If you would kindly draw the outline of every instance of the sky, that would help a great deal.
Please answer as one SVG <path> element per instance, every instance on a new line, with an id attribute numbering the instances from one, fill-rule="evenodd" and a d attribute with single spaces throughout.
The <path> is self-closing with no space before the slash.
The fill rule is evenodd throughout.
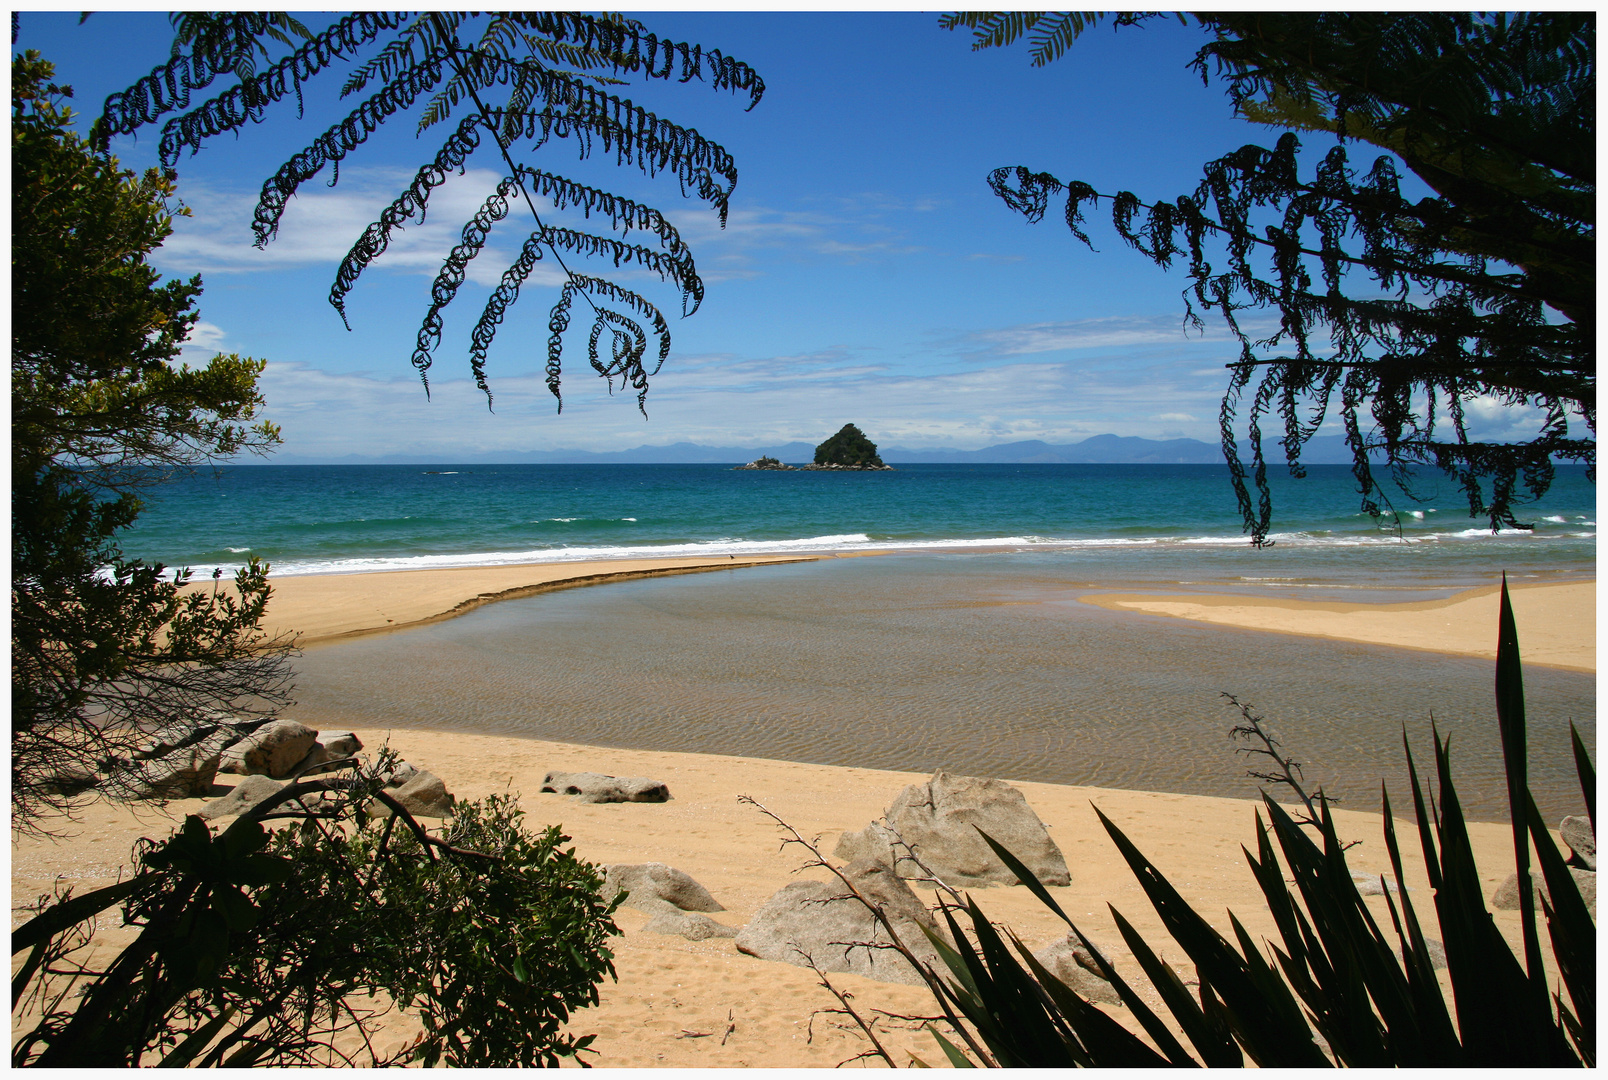
<path id="1" fill-rule="evenodd" d="M 460 461 L 533 451 L 610 451 L 680 442 L 753 447 L 822 439 L 852 421 L 880 444 L 913 449 L 969 449 L 1026 439 L 1071 443 L 1097 434 L 1217 440 L 1217 409 L 1237 347 L 1220 323 L 1185 330 L 1182 270 L 1163 271 L 1121 242 L 1102 207 L 1089 213 L 1094 251 L 1072 239 L 1055 208 L 1036 226 L 1010 210 L 985 184 L 994 167 L 1019 165 L 1153 200 L 1193 190 L 1203 163 L 1251 141 L 1270 145 L 1276 133 L 1234 118 L 1220 83 L 1207 86 L 1187 66 L 1205 35 L 1174 21 L 1088 31 L 1060 62 L 1033 69 L 1024 46 L 972 52 L 970 32 L 941 30 L 933 13 L 643 13 L 636 16 L 659 35 L 718 49 L 756 68 L 767 84 L 760 104 L 701 83 L 639 83 L 614 91 L 725 146 L 740 170 L 727 224 L 668 176 L 649 177 L 599 152 L 584 162 L 567 139 L 519 156 L 527 163 L 658 207 L 688 241 L 708 292 L 700 310 L 682 319 L 677 291 L 652 276 L 572 257 L 571 268 L 610 276 L 650 297 L 669 317 L 673 346 L 640 414 L 633 392 L 611 394 L 586 363 L 587 318 L 577 311 L 565 343 L 562 413 L 544 383 L 549 312 L 562 279 L 549 260 L 538 266 L 489 350 L 492 409 L 470 379 L 468 337 L 489 293 L 532 227 L 527 210 L 498 225 L 445 320 L 427 395 L 409 361 L 440 263 L 505 170 L 489 140 L 360 279 L 348 299 L 350 332 L 326 299 L 340 259 L 448 135 L 446 124 L 416 136 L 411 114 L 396 118 L 343 163 L 333 188 L 328 168 L 293 197 L 275 240 L 259 251 L 249 229 L 258 192 L 279 165 L 356 105 L 338 98 L 344 63 L 306 85 L 304 117 L 290 100 L 241 133 L 218 136 L 178 163 L 178 195 L 192 212 L 151 260 L 166 275 L 202 274 L 201 320 L 185 358 L 200 363 L 221 350 L 265 359 L 266 415 L 284 430 L 278 461 L 429 455 Z M 38 48 L 73 89 L 84 130 L 104 99 L 165 60 L 173 32 L 162 13 L 23 13 L 16 49 Z M 128 167 L 155 165 L 158 124 L 111 147 Z M 540 202 L 544 221 L 585 224 Z M 331 19 L 299 12 L 314 31 Z M 1307 161 L 1328 148 L 1313 135 Z"/>

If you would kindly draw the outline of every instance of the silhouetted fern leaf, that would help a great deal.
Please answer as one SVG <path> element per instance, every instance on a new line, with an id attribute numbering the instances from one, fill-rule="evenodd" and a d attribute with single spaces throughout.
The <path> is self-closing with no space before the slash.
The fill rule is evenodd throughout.
<path id="1" fill-rule="evenodd" d="M 489 344 L 537 263 L 550 251 L 568 276 L 549 317 L 548 386 L 558 396 L 563 338 L 577 295 L 594 309 L 589 360 L 613 391 L 615 378 L 635 389 L 642 408 L 649 378 L 668 356 L 670 331 L 659 309 L 642 296 L 602 277 L 569 271 L 560 252 L 650 272 L 679 289 L 684 316 L 697 311 L 705 293 L 690 250 L 660 211 L 517 161 L 556 138 L 571 140 L 583 160 L 598 150 L 650 176 L 671 173 L 682 192 L 714 207 L 724 227 L 738 172 L 725 148 L 604 88 L 634 79 L 700 81 L 714 89 L 748 94 L 750 110 L 762 97 L 765 83 L 752 68 L 716 50 L 659 37 L 632 19 L 565 12 L 356 14 L 338 22 L 260 73 L 247 66 L 266 38 L 285 43 L 280 23 L 301 32 L 289 16 L 187 16 L 193 56 L 176 58 L 127 91 L 109 97 L 97 131 L 126 135 L 170 112 L 189 108 L 190 95 L 227 69 L 244 73 L 238 85 L 164 124 L 159 150 L 169 166 L 187 149 L 197 153 L 208 139 L 262 120 L 267 107 L 294 93 L 300 106 L 304 83 L 339 59 L 354 62 L 340 98 L 379 88 L 282 165 L 264 184 L 252 219 L 256 243 L 263 247 L 276 236 L 290 197 L 328 165 L 337 185 L 341 165 L 393 116 L 413 110 L 419 130 L 454 118 L 454 130 L 409 185 L 358 238 L 338 268 L 328 299 L 349 329 L 346 299 L 364 270 L 387 250 L 396 229 L 424 221 L 431 194 L 454 173 L 462 175 L 488 132 L 494 134 L 504 179 L 469 222 L 438 273 L 411 359 L 425 385 L 444 326 L 443 311 L 455 299 L 496 223 L 515 213 L 514 198 L 545 198 L 558 208 L 606 216 L 615 238 L 539 221 L 491 296 L 470 338 L 470 366 L 476 385 L 491 398 L 484 367 Z M 650 335 L 659 341 L 658 362 L 650 369 L 645 362 Z M 651 233 L 657 244 L 634 243 L 624 237 L 633 230 Z M 458 38 L 474 26 L 480 31 L 469 43 Z M 452 115 L 472 104 L 470 115 Z"/>

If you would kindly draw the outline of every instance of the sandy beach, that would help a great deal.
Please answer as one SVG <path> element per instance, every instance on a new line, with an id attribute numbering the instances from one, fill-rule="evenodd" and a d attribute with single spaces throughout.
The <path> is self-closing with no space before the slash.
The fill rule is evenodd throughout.
<path id="1" fill-rule="evenodd" d="M 918 774 L 718 755 L 642 751 L 436 731 L 371 729 L 358 732 L 370 753 L 387 742 L 407 760 L 440 775 L 460 800 L 517 792 L 533 826 L 560 823 L 582 857 L 597 863 L 665 862 L 695 877 L 725 906 L 713 918 L 736 929 L 797 874 L 807 855 L 738 795 L 750 795 L 830 851 L 839 833 L 872 822 Z M 695 942 L 645 931 L 648 915 L 623 907 L 615 944 L 618 981 L 603 984 L 601 1005 L 576 1015 L 573 1030 L 598 1033 L 592 1063 L 604 1067 L 831 1067 L 867 1048 L 849 1020 L 825 1011 L 836 1003 L 807 969 L 741 955 L 729 938 Z M 1154 943 L 1164 940 L 1159 921 L 1092 811 L 1097 806 L 1123 828 L 1204 916 L 1227 935 L 1231 909 L 1259 940 L 1277 936 L 1240 848 L 1254 843 L 1254 801 L 1028 782 L 1016 782 L 1068 859 L 1072 884 L 1052 892 L 1137 986 L 1148 986 L 1122 943 L 1106 905 L 1113 904 Z M 710 571 L 799 558 L 650 560 L 286 578 L 276 581 L 270 621 L 276 629 L 299 631 L 304 643 L 399 629 L 451 617 L 497 599 L 648 575 Z M 1169 616 L 1237 627 L 1479 656 L 1494 650 L 1495 590 L 1482 588 L 1442 601 L 1381 605 L 1312 603 L 1242 596 L 1099 594 L 1085 600 L 1138 618 Z M 129 872 L 131 844 L 142 835 L 161 836 L 208 800 L 196 798 L 157 807 L 96 803 L 62 841 L 14 838 L 12 848 L 13 920 L 27 917 L 19 906 L 60 886 L 85 891 Z M 1527 661 L 1595 671 L 1595 585 L 1582 583 L 1516 589 L 1513 596 Z M 844 974 L 831 977 L 862 1009 L 886 1011 L 877 1028 L 903 1065 L 912 1053 L 935 1063 L 937 1048 L 914 1017 L 935 1011 L 924 990 Z M 589 771 L 664 781 L 674 796 L 669 803 L 592 805 L 537 791 L 548 770 Z M 1036 949 L 1064 934 L 1059 922 L 1022 887 L 978 890 L 982 908 Z M 1388 865 L 1378 815 L 1341 809 L 1336 813 L 1342 837 L 1362 841 L 1348 856 L 1353 870 L 1381 873 Z M 1487 897 L 1513 868 L 1507 825 L 1475 822 L 1469 826 Z M 1410 886 L 1426 912 L 1431 900 L 1412 826 L 1398 819 Z M 414 1030 L 407 1016 L 389 1019 L 379 1046 L 395 1045 Z M 1512 944 L 1520 942 L 1517 912 L 1496 912 L 1496 922 Z M 1381 925 L 1390 925 L 1382 897 L 1369 900 Z M 1180 964 L 1181 950 L 1163 943 L 1163 958 Z M 235 778 L 222 776 L 212 795 L 222 794 Z M 1111 1013 L 1132 1026 L 1125 1009 L 1113 1005 Z"/>
<path id="2" fill-rule="evenodd" d="M 796 556 L 746 556 L 742 557 L 608 560 L 355 574 L 302 575 L 272 578 L 273 592 L 264 626 L 271 634 L 296 633 L 303 644 L 427 624 L 461 615 L 488 603 L 531 596 L 546 591 L 647 577 L 726 570 L 757 565 L 810 561 Z M 210 588 L 209 583 L 191 588 Z"/>
<path id="3" fill-rule="evenodd" d="M 665 862 L 695 877 L 727 909 L 711 917 L 734 928 L 742 926 L 772 893 L 800 877 L 822 877 L 823 870 L 795 873 L 806 857 L 799 847 L 782 847 L 780 830 L 737 796 L 750 795 L 829 850 L 840 832 L 875 820 L 903 787 L 925 776 L 709 755 L 643 752 L 427 731 L 360 731 L 369 751 L 388 741 L 406 759 L 438 773 L 460 799 L 517 791 L 533 826 L 560 823 L 582 857 L 598 863 Z M 644 931 L 648 915 L 623 907 L 616 918 L 624 934 L 614 941 L 619 981 L 603 983 L 601 1006 L 576 1014 L 573 1030 L 598 1033 L 593 1064 L 605 1067 L 832 1067 L 866 1047 L 843 1017 L 818 1012 L 835 1004 L 807 969 L 741 955 L 729 938 L 694 942 Z M 1152 942 L 1164 941 L 1158 919 L 1090 808 L 1097 805 L 1127 833 L 1199 911 L 1225 934 L 1231 909 L 1258 939 L 1277 936 L 1239 847 L 1255 844 L 1253 801 L 1025 783 L 1017 784 L 1066 856 L 1073 881 L 1051 893 L 1136 985 L 1145 985 L 1105 906 L 1113 904 Z M 171 802 L 165 816 L 154 807 L 92 806 L 68 841 L 13 840 L 12 867 L 13 907 L 61 885 L 83 890 L 112 881 L 129 866 L 129 847 L 139 835 L 162 835 L 206 799 Z M 544 772 L 556 769 L 653 778 L 667 783 L 673 800 L 662 804 L 576 804 L 565 796 L 537 793 Z M 1035 949 L 1061 936 L 1060 923 L 1022 887 L 993 887 L 973 893 L 991 918 L 1009 925 Z M 844 974 L 831 977 L 864 1010 L 923 1016 L 934 1011 L 924 990 Z M 1348 854 L 1353 870 L 1379 873 L 1389 867 L 1377 816 L 1338 810 L 1342 837 L 1363 841 Z M 1473 823 L 1469 826 L 1487 896 L 1512 870 L 1506 825 Z M 882 1019 L 877 1028 L 903 1065 L 911 1052 L 933 1063 L 936 1045 L 913 1021 Z M 1411 827 L 1398 820 L 1411 888 L 1425 908 L 1430 896 Z M 412 1032 L 404 1016 L 389 1022 L 380 1048 Z M 1509 942 L 1519 942 L 1518 913 L 1495 913 Z M 1390 925 L 1382 897 L 1369 900 L 1381 925 Z M 1179 964 L 1181 951 L 1163 943 L 1163 958 Z M 1112 1013 L 1128 1023 L 1127 1010 L 1112 1005 Z"/>
<path id="4" fill-rule="evenodd" d="M 1440 600 L 1387 604 L 1335 603 L 1223 594 L 1149 595 L 1109 593 L 1082 597 L 1085 602 L 1117 611 L 1130 611 L 1249 629 L 1495 659 L 1500 586 L 1492 585 Z M 1596 672 L 1596 582 L 1510 586 L 1510 595 L 1524 663 L 1585 672 Z"/>

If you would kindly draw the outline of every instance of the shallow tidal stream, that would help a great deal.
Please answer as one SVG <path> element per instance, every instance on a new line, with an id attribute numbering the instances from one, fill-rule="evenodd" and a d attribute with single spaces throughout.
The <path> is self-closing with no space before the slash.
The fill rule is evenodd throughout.
<path id="1" fill-rule="evenodd" d="M 1422 777 L 1433 770 L 1429 719 L 1451 738 L 1453 775 L 1468 815 L 1476 820 L 1506 820 L 1506 800 L 1488 660 L 1206 626 L 1162 617 L 1106 611 L 1074 600 L 1096 589 L 1176 589 L 1176 582 L 1135 580 L 1130 562 L 1119 580 L 1090 563 L 1035 554 L 858 558 L 615 583 L 497 603 L 440 624 L 310 647 L 298 661 L 296 717 L 318 726 L 430 728 L 652 750 L 711 753 L 924 772 L 941 769 L 1001 778 L 1249 798 L 1258 790 L 1227 734 L 1239 715 L 1220 695 L 1225 690 L 1252 704 L 1304 769 L 1310 787 L 1323 786 L 1354 810 L 1378 810 L 1383 779 L 1398 817 L 1412 813 L 1401 741 L 1404 724 Z M 1531 786 L 1547 819 L 1582 811 L 1567 736 L 1571 718 L 1594 749 L 1595 679 L 1591 674 L 1527 667 Z M 1474 582 L 1395 582 L 1389 595 L 1361 583 L 1301 593 L 1311 599 L 1405 600 L 1441 597 Z M 1196 587 L 1266 590 L 1225 580 Z"/>

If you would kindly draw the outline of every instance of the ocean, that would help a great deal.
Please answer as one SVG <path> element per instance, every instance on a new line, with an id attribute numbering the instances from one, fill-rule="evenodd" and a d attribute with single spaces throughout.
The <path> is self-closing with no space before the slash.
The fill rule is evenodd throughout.
<path id="1" fill-rule="evenodd" d="M 1595 488 L 1579 468 L 1562 468 L 1551 493 L 1527 512 L 1536 530 L 1490 534 L 1447 481 L 1427 477 L 1420 501 L 1402 501 L 1399 533 L 1362 515 L 1346 468 L 1316 465 L 1307 480 L 1277 482 L 1273 548 L 1248 547 L 1222 467 L 1142 465 L 913 465 L 879 473 L 751 472 L 710 465 L 445 465 L 233 467 L 159 488 L 124 546 L 129 554 L 206 571 L 257 555 L 279 576 L 584 559 L 770 552 L 893 553 L 609 584 L 502 602 L 443 623 L 307 648 L 297 660 L 296 716 L 320 727 L 427 727 L 628 748 L 729 754 L 820 763 L 1251 798 L 1257 789 L 1227 734 L 1238 717 L 1223 692 L 1253 704 L 1304 767 L 1306 778 L 1358 809 L 1378 809 L 1383 780 L 1398 811 L 1408 807 L 1402 742 L 1408 736 L 1421 770 L 1430 762 L 1430 723 L 1451 740 L 1460 795 L 1475 820 L 1503 820 L 1505 799 L 1488 660 L 1230 629 L 1092 607 L 1076 597 L 1104 590 L 1203 590 L 1318 600 L 1383 602 L 1440 598 L 1508 576 L 1516 584 L 1578 580 L 1595 576 Z M 1595 677 L 1533 666 L 1526 670 L 1532 786 L 1547 817 L 1580 811 L 1567 737 L 1571 720 L 1595 746 Z"/>
<path id="2" fill-rule="evenodd" d="M 1562 466 L 1547 498 L 1525 510 L 1536 530 L 1495 534 L 1468 515 L 1466 501 L 1453 483 L 1434 474 L 1423 477 L 1419 501 L 1398 500 L 1402 529 L 1383 528 L 1360 510 L 1348 468 L 1312 465 L 1307 480 L 1275 479 L 1274 553 L 1248 550 L 1224 467 L 1207 465 L 923 464 L 870 473 L 737 471 L 720 465 L 440 465 L 416 466 L 228 466 L 155 487 L 123 546 L 130 556 L 209 572 L 255 556 L 271 563 L 276 574 L 340 573 L 607 558 L 881 550 L 996 549 L 1087 554 L 1084 562 L 1117 573 L 1198 574 L 1204 565 L 1220 575 L 1242 567 L 1250 577 L 1290 574 L 1315 580 L 1350 581 L 1405 577 L 1469 581 L 1496 570 L 1591 573 L 1595 559 L 1596 489 L 1579 466 Z"/>

